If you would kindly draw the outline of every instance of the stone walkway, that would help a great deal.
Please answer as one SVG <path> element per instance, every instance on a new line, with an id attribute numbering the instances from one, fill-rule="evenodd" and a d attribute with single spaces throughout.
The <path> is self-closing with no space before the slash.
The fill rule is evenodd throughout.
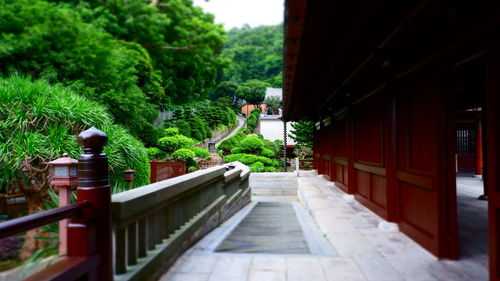
<path id="1" fill-rule="evenodd" d="M 310 252 L 308 247 L 301 227 L 291 202 L 258 202 L 252 210 L 224 240 L 216 249 L 217 252 L 248 253 L 281 254 L 305 254 Z"/>
<path id="2" fill-rule="evenodd" d="M 242 128 L 246 123 L 246 119 L 242 117 L 238 116 L 237 115 L 238 126 L 234 128 L 232 132 L 225 137 L 220 140 L 216 142 L 216 146 L 220 145 L 223 141 L 231 137 L 236 134 L 238 130 Z"/>
<path id="3" fill-rule="evenodd" d="M 193 280 L 214 281 L 248 281 L 285 280 L 289 281 L 300 280 L 315 281 L 352 280 L 454 280 L 487 280 L 487 267 L 481 262 L 477 252 L 466 255 L 459 261 L 439 260 L 401 233 L 397 231 L 388 232 L 377 228 L 381 219 L 358 203 L 353 201 L 331 183 L 311 172 L 301 172 L 298 181 L 298 191 L 299 203 L 296 196 L 254 197 L 252 203 L 201 240 L 183 255 L 170 270 L 160 280 L 165 281 L 189 281 Z M 214 251 L 221 243 L 251 211 L 261 201 L 288 202 L 292 204 L 310 250 L 310 254 L 275 254 L 223 253 Z M 460 208 L 468 204 L 459 204 Z M 469 211 L 475 208 L 464 208 Z"/>
<path id="4" fill-rule="evenodd" d="M 484 272 L 488 266 L 488 228 L 487 201 L 480 200 L 476 199 L 483 194 L 483 183 L 480 178 L 464 175 L 457 176 L 458 217 L 459 231 L 459 248 L 461 258 L 468 260 L 469 266 L 475 270 Z"/>

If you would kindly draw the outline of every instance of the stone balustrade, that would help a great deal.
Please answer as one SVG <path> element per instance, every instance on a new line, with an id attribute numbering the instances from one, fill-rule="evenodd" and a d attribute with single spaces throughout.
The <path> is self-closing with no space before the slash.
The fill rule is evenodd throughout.
<path id="1" fill-rule="evenodd" d="M 244 206 L 250 202 L 251 194 L 249 186 L 250 171 L 246 166 L 238 162 L 234 162 L 184 175 L 123 192 L 112 196 L 112 212 L 115 280 L 153 280 L 166 270 L 176 259 L 179 255 L 195 242 L 227 219 Z"/>

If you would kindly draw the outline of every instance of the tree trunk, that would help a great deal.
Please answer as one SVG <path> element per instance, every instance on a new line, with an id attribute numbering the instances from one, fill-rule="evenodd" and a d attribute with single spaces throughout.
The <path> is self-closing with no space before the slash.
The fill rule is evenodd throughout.
<path id="1" fill-rule="evenodd" d="M 25 240 L 21 250 L 19 258 L 23 260 L 27 259 L 33 255 L 38 249 L 44 248 L 48 242 L 37 239 L 36 238 L 41 236 L 42 228 L 37 228 L 28 231 L 25 236 Z M 28 213 L 33 214 L 39 212 L 43 207 L 43 198 L 44 198 L 41 194 L 37 193 L 30 194 L 26 194 L 26 198 L 28 207 Z"/>

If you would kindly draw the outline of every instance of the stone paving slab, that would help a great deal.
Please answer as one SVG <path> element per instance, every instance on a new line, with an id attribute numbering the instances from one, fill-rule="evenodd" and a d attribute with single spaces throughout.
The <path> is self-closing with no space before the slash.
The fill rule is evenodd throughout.
<path id="1" fill-rule="evenodd" d="M 388 232 L 378 229 L 378 224 L 383 220 L 356 201 L 347 201 L 344 197 L 345 193 L 320 176 L 310 171 L 310 173 L 301 173 L 299 180 L 299 197 L 301 201 L 313 217 L 321 231 L 325 233 L 332 245 L 338 252 L 340 257 L 353 259 L 365 277 L 369 280 L 488 280 L 487 266 L 478 266 L 478 261 L 482 259 L 476 255 L 471 259 L 464 257 L 458 261 L 450 260 L 439 260 L 405 235 L 398 231 Z M 468 202 L 475 205 L 480 204 L 476 202 Z M 465 245 L 471 241 L 462 241 Z M 481 209 L 476 208 L 476 212 L 481 212 Z M 459 186 L 458 194 L 462 191 Z"/>
<path id="2" fill-rule="evenodd" d="M 293 254 L 304 254 L 310 252 L 305 240 L 301 227 L 299 223 L 292 205 L 290 202 L 258 202 L 254 208 L 216 249 L 217 252 L 260 253 Z"/>
<path id="3" fill-rule="evenodd" d="M 192 280 L 215 281 L 263 281 L 272 280 L 295 281 L 305 280 L 310 281 L 407 280 L 411 281 L 440 280 L 460 281 L 465 280 L 487 280 L 487 267 L 482 260 L 477 258 L 477 253 L 458 261 L 439 260 L 426 251 L 406 236 L 398 231 L 389 232 L 381 230 L 376 226 L 383 220 L 355 201 L 349 201 L 344 198 L 344 193 L 329 182 L 311 172 L 301 172 L 298 184 L 298 194 L 302 205 L 298 204 L 296 196 L 279 196 L 253 197 L 254 201 L 218 228 L 211 232 L 185 253 L 161 280 L 166 281 L 188 281 Z M 258 201 L 287 202 L 292 204 L 311 254 L 264 254 L 222 253 L 214 251 L 221 243 L 252 210 L 257 205 Z M 482 203 L 468 202 L 475 206 Z"/>

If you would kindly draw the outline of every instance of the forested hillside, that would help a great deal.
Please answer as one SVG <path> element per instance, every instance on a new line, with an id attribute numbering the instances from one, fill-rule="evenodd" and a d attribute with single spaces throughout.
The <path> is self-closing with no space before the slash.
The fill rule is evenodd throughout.
<path id="1" fill-rule="evenodd" d="M 224 70 L 223 80 L 232 80 L 240 83 L 252 79 L 256 79 L 270 84 L 274 87 L 281 88 L 282 81 L 283 47 L 283 24 L 273 26 L 262 26 L 254 28 L 246 26 L 240 29 L 236 28 L 232 29 L 228 32 L 228 40 L 224 46 L 223 56 L 231 61 L 231 65 Z"/>
<path id="2" fill-rule="evenodd" d="M 171 103 L 183 103 L 203 99 L 214 87 L 228 61 L 220 55 L 226 36 L 222 27 L 213 23 L 213 16 L 192 5 L 192 0 L 110 0 L 106 1 L 90 0 L 20 0 L 16 1 L 0 0 L 0 74 L 7 76 L 12 73 L 42 78 L 52 84 L 60 83 L 71 88 L 75 92 L 107 106 L 115 121 L 123 125 L 133 134 L 147 143 L 155 144 L 158 136 L 151 124 L 159 109 Z"/>
<path id="3" fill-rule="evenodd" d="M 269 87 L 282 88 L 283 58 L 283 24 L 274 26 L 261 26 L 254 28 L 247 26 L 240 28 L 234 28 L 228 31 L 228 40 L 224 46 L 222 54 L 223 58 L 228 60 L 229 64 L 225 67 L 219 83 L 209 97 L 213 100 L 224 99 L 234 107 L 239 107 L 244 103 L 257 104 L 263 103 L 265 87 Z"/>

